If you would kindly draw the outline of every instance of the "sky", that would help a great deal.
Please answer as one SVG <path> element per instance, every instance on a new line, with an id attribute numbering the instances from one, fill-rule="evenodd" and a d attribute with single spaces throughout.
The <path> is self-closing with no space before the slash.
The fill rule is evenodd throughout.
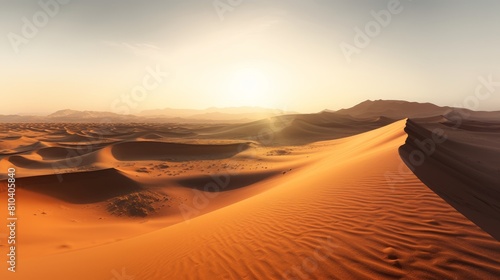
<path id="1" fill-rule="evenodd" d="M 149 0 L 54 0 L 22 1 L 0 0 L 0 75 L 0 114 L 42 114 L 64 109 L 106 111 L 135 114 L 143 110 L 162 108 L 193 108 L 255 106 L 307 113 L 346 108 L 368 99 L 393 99 L 432 103 L 481 110 L 500 110 L 500 1 L 428 0 L 354 0 L 350 1 L 328 0 Z"/>

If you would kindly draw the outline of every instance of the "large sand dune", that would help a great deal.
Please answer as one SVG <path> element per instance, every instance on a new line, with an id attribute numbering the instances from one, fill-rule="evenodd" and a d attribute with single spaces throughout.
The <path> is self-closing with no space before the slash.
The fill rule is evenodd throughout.
<path id="1" fill-rule="evenodd" d="M 463 120 L 459 123 L 446 119 L 439 121 L 418 120 L 409 121 L 405 129 L 409 136 L 405 144 L 400 150 L 403 158 L 421 180 L 428 186 L 454 207 L 498 240 L 500 239 L 500 123 L 492 121 L 488 123 L 468 120 Z M 437 133 L 442 134 L 445 140 L 432 141 Z"/>
<path id="2" fill-rule="evenodd" d="M 386 118 L 366 120 L 362 130 L 375 126 L 379 128 L 357 135 L 348 127 L 344 130 L 330 121 L 298 120 L 276 131 L 277 135 L 298 129 L 325 136 L 320 128 L 334 127 L 340 134 L 353 136 L 297 146 L 267 145 L 241 137 L 243 126 L 191 127 L 198 134 L 207 136 L 199 139 L 186 137 L 162 139 L 162 126 L 108 125 L 109 134 L 99 136 L 100 141 L 69 142 L 49 147 L 35 147 L 17 155 L 4 154 L 0 160 L 1 169 L 14 165 L 18 168 L 19 230 L 19 267 L 15 274 L 0 270 L 1 279 L 126 279 L 131 276 L 135 279 L 496 279 L 500 274 L 500 244 L 423 184 L 404 164 L 397 150 L 407 139 L 404 120 L 381 127 Z M 51 124 L 34 131 L 27 127 L 19 127 L 35 139 L 44 135 L 44 130 L 57 131 L 57 125 Z M 71 128 L 72 133 L 84 134 L 96 129 L 90 124 Z M 68 159 L 81 159 L 82 165 L 62 164 L 64 152 L 72 155 Z M 58 170 L 39 164 L 60 162 Z M 262 123 L 248 124 L 257 132 L 261 131 Z M 480 176 L 480 170 L 461 170 Z M 168 128 L 179 133 L 186 128 Z M 410 121 L 410 139 L 414 136 Z M 2 241 L 1 252 L 7 249 Z M 17 147 L 7 146 L 9 152 Z"/>

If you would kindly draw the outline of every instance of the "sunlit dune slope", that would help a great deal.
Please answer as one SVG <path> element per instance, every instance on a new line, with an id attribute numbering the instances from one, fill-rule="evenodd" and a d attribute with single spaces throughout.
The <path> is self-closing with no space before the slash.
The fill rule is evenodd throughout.
<path id="1" fill-rule="evenodd" d="M 322 150 L 308 157 L 308 163 L 273 181 L 273 187 L 261 193 L 190 220 L 139 236 L 96 247 L 61 254 L 23 259 L 16 274 L 10 274 L 8 279 L 110 279 L 125 275 L 132 276 L 136 279 L 455 279 L 494 279 L 500 275 L 500 244 L 460 214 L 418 180 L 405 166 L 398 154 L 398 147 L 404 143 L 407 136 L 404 132 L 405 121 L 400 121 L 375 130 L 355 136 L 322 143 Z M 398 174 L 398 181 L 391 180 L 389 174 Z M 1 271 L 0 275 L 3 280 L 7 272 Z"/>
<path id="2" fill-rule="evenodd" d="M 223 126 L 220 127 L 206 128 L 199 130 L 199 136 L 203 138 L 228 139 L 235 138 L 245 138 L 249 135 L 254 135 L 253 139 L 263 144 L 276 146 L 283 145 L 301 145 L 319 141 L 343 138 L 376 129 L 395 121 L 389 118 L 383 117 L 355 118 L 350 116 L 327 112 L 321 112 L 316 114 L 303 114 L 289 115 L 273 117 L 249 123 Z"/>

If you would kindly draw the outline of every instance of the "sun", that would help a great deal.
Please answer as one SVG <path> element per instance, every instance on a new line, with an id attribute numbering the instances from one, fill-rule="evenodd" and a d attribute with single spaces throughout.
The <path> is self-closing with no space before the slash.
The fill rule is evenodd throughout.
<path id="1" fill-rule="evenodd" d="M 270 88 L 270 82 L 268 77 L 265 73 L 258 69 L 246 68 L 233 72 L 230 82 L 230 92 L 234 99 L 236 99 L 245 106 L 263 106 L 268 105 L 269 101 Z"/>

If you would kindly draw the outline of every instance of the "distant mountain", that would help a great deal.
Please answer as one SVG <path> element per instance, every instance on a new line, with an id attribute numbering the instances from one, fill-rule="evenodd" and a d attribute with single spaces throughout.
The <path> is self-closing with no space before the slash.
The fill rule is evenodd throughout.
<path id="1" fill-rule="evenodd" d="M 171 109 L 169 108 L 157 110 L 150 110 L 142 112 L 138 115 L 123 115 L 110 112 L 94 111 L 81 111 L 69 109 L 60 110 L 46 116 L 0 115 L 0 123 L 6 123 L 47 122 L 67 123 L 84 122 L 142 122 L 165 123 L 242 123 L 285 114 L 281 110 L 267 109 L 255 107 L 236 107 L 234 108 L 209 108 L 204 110 L 184 109 Z"/>
<path id="2" fill-rule="evenodd" d="M 65 110 L 60 110 L 48 115 L 47 117 L 51 118 L 52 117 L 56 118 L 59 117 L 64 117 L 80 113 L 82 112 L 74 110 L 68 109 L 63 109 Z"/>
<path id="3" fill-rule="evenodd" d="M 168 108 L 152 110 L 147 110 L 139 113 L 139 116 L 148 117 L 160 117 L 167 118 L 180 117 L 185 119 L 204 120 L 236 121 L 249 121 L 261 119 L 269 117 L 294 113 L 292 112 L 287 112 L 275 109 L 262 108 L 258 107 L 236 107 L 220 108 L 212 107 L 210 108 L 201 110 L 189 109 L 176 109 Z"/>
<path id="4" fill-rule="evenodd" d="M 115 118 L 122 119 L 133 118 L 137 118 L 132 115 L 122 115 L 110 112 L 88 111 L 79 111 L 66 109 L 64 110 L 60 110 L 53 113 L 45 117 L 51 119 L 85 119 L 108 118 Z"/>
<path id="5" fill-rule="evenodd" d="M 110 112 L 88 111 L 80 111 L 67 109 L 58 111 L 46 116 L 0 115 L 0 123 L 55 122 L 59 123 L 92 122 L 101 122 L 126 123 L 130 122 L 143 123 L 244 123 L 274 117 L 285 116 L 295 119 L 312 120 L 327 124 L 333 121 L 347 116 L 351 118 L 373 118 L 381 120 L 394 120 L 406 118 L 422 118 L 438 116 L 446 116 L 458 112 L 474 119 L 500 119 L 500 112 L 480 112 L 450 107 L 442 107 L 429 103 L 422 103 L 394 100 L 367 100 L 353 107 L 336 111 L 326 110 L 316 114 L 300 114 L 272 109 L 254 107 L 210 108 L 203 110 L 164 108 L 166 109 L 144 111 L 137 115 L 123 115 Z"/>
<path id="6" fill-rule="evenodd" d="M 397 100 L 376 100 L 374 101 L 368 100 L 347 109 L 342 109 L 335 112 L 336 114 L 347 115 L 358 118 L 363 118 L 386 117 L 391 119 L 416 118 L 425 118 L 439 116 L 443 116 L 449 118 L 456 118 L 458 115 L 462 118 L 485 121 L 485 120 L 500 119 L 500 111 L 473 111 L 468 109 L 443 106 L 443 107 L 435 105 L 431 103 L 422 103 Z"/>
<path id="7" fill-rule="evenodd" d="M 165 108 L 163 109 L 159 109 L 147 110 L 143 111 L 138 114 L 139 116 L 148 117 L 160 117 L 158 116 L 171 118 L 176 117 L 186 117 L 191 116 L 197 114 L 199 114 L 201 110 L 189 109 L 181 109 Z"/>
<path id="8" fill-rule="evenodd" d="M 327 113 L 335 113 L 336 111 L 335 110 L 325 109 L 320 112 Z"/>
<path id="9" fill-rule="evenodd" d="M 0 123 L 29 123 L 44 122 L 45 118 L 40 116 L 34 116 L 14 115 L 0 115 Z"/>
<path id="10" fill-rule="evenodd" d="M 381 117 L 381 116 L 394 119 L 411 118 L 419 118 L 443 115 L 451 112 L 454 108 L 450 107 L 442 107 L 429 103 L 422 103 L 394 100 L 374 100 L 376 101 L 367 100 L 348 109 L 342 109 L 335 112 L 338 114 L 349 115 L 353 117 L 364 118 Z"/>

